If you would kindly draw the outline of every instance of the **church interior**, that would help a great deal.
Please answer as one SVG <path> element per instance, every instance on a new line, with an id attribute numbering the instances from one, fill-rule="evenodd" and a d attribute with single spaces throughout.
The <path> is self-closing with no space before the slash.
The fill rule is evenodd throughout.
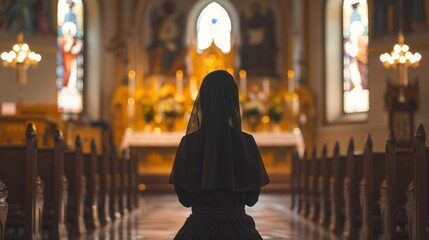
<path id="1" fill-rule="evenodd" d="M 214 70 L 224 69 L 233 76 L 238 87 L 243 131 L 253 134 L 271 182 L 262 189 L 257 205 L 245 209 L 254 219 L 263 239 L 429 239 L 429 192 L 425 184 L 429 179 L 429 145 L 425 132 L 429 127 L 429 68 L 429 0 L 34 0 L 2 0 L 0 4 L 0 139 L 0 239 L 172 239 L 191 212 L 178 202 L 169 178 L 178 144 L 185 134 L 193 105 L 204 77 Z"/>

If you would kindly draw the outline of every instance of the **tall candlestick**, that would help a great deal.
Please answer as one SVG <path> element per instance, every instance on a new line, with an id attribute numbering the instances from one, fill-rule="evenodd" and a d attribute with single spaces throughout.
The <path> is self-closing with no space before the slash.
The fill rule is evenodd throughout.
<path id="1" fill-rule="evenodd" d="M 270 84 L 269 79 L 264 79 L 263 82 L 263 93 L 265 94 L 265 98 L 269 98 L 270 90 Z"/>
<path id="2" fill-rule="evenodd" d="M 178 96 L 182 96 L 183 94 L 183 72 L 182 70 L 178 70 L 177 72 L 176 70 L 176 93 Z"/>
<path id="3" fill-rule="evenodd" d="M 159 94 L 161 86 L 161 78 L 157 76 L 158 77 L 154 77 L 153 79 L 154 93 L 155 99 L 159 99 Z"/>
<path id="4" fill-rule="evenodd" d="M 245 70 L 241 70 L 239 71 L 240 83 L 240 90 L 241 94 L 244 94 L 245 95 L 247 91 L 247 74 Z"/>
<path id="5" fill-rule="evenodd" d="M 195 76 L 191 76 L 193 77 L 190 77 L 189 90 L 191 97 L 191 99 L 195 101 L 196 97 L 197 97 L 198 93 L 197 78 Z"/>
<path id="6" fill-rule="evenodd" d="M 288 92 L 293 93 L 295 91 L 294 88 L 294 72 L 293 70 L 289 70 L 287 73 L 288 77 Z"/>
<path id="7" fill-rule="evenodd" d="M 297 116 L 299 112 L 299 98 L 297 94 L 293 93 L 291 96 L 292 104 L 292 110 L 293 116 Z"/>

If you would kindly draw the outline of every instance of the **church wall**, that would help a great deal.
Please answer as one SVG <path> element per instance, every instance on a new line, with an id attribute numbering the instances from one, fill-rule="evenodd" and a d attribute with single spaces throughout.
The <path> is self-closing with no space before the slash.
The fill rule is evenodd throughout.
<path id="1" fill-rule="evenodd" d="M 323 144 L 327 144 L 330 155 L 336 140 L 340 142 L 340 151 L 344 154 L 350 137 L 354 138 L 355 146 L 356 150 L 363 150 L 364 143 L 368 135 L 371 134 L 374 144 L 374 149 L 379 150 L 384 150 L 385 140 L 387 136 L 388 118 L 384 103 L 384 96 L 386 89 L 386 81 L 387 77 L 394 78 L 394 71 L 385 69 L 379 59 L 380 54 L 391 51 L 397 40 L 396 36 L 390 36 L 385 39 L 370 41 L 369 54 L 369 75 L 370 109 L 367 120 L 358 122 L 354 121 L 347 121 L 339 123 L 331 122 L 327 122 L 325 118 L 326 114 L 325 101 L 325 87 L 328 87 L 328 81 L 325 77 L 325 68 L 328 68 L 335 64 L 335 60 L 325 62 L 324 40 L 325 36 L 325 25 L 324 0 L 315 1 L 306 0 L 306 46 L 307 52 L 305 61 L 306 65 L 305 71 L 308 78 L 308 86 L 314 94 L 316 111 L 315 116 L 316 120 L 315 137 L 315 144 L 319 153 Z M 410 47 L 410 51 L 415 52 L 420 52 L 423 56 L 420 67 L 416 69 L 409 68 L 409 79 L 411 80 L 418 76 L 420 79 L 420 108 L 415 115 L 415 125 L 423 123 L 426 128 L 429 127 L 429 107 L 426 106 L 429 101 L 429 73 L 427 69 L 429 66 L 429 45 L 426 43 L 429 38 L 429 33 L 421 33 L 409 37 L 405 36 L 405 41 Z"/>
<path id="2" fill-rule="evenodd" d="M 56 103 L 56 86 L 55 88 L 56 75 L 55 68 L 51 68 L 56 65 L 56 40 L 52 37 L 44 37 L 40 36 L 36 37 L 24 36 L 24 40 L 30 47 L 31 51 L 41 54 L 42 59 L 36 68 L 29 68 L 27 71 L 27 82 L 23 87 L 23 102 L 30 102 L 54 104 Z M 6 68 L 2 66 L 0 69 L 0 80 L 1 84 L 0 91 L 0 102 L 16 102 L 18 99 L 18 84 L 16 80 L 15 70 L 10 67 Z M 0 53 L 5 51 L 9 52 L 14 44 L 16 43 L 16 35 L 3 32 L 0 35 Z"/>
<path id="3" fill-rule="evenodd" d="M 103 36 L 103 24 L 101 24 L 101 20 L 106 23 L 105 19 L 101 19 L 102 14 L 106 19 L 110 19 L 109 11 L 100 10 L 100 4 L 98 0 L 84 0 L 86 14 L 85 33 L 85 62 L 84 111 L 83 115 L 90 119 L 99 119 L 102 111 L 101 108 L 103 102 L 108 102 L 108 98 L 103 98 L 102 94 L 104 87 L 109 85 L 108 73 L 104 77 L 105 71 L 105 67 L 103 55 L 104 42 L 107 37 Z M 24 34 L 24 41 L 29 44 L 31 50 L 41 55 L 42 59 L 36 68 L 29 68 L 27 71 L 27 82 L 23 87 L 23 103 L 42 103 L 55 105 L 57 100 L 57 95 L 55 83 L 57 77 L 56 73 L 57 57 L 57 45 L 55 32 L 56 22 L 52 23 L 53 32 L 48 33 L 35 30 L 33 34 Z M 15 70 L 10 67 L 0 67 L 0 77 L 2 84 L 0 91 L 0 102 L 15 102 L 18 98 L 18 85 L 15 80 Z M 4 26 L 0 26 L 0 52 L 9 51 L 16 42 L 16 35 L 15 31 L 8 31 Z M 52 0 L 53 14 L 55 15 L 54 7 L 56 2 Z M 104 6 L 110 6 L 110 4 L 101 4 Z"/>

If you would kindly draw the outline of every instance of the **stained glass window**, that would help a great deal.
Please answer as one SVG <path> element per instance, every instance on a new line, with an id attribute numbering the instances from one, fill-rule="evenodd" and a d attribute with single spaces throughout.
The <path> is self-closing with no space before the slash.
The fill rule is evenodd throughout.
<path id="1" fill-rule="evenodd" d="M 344 0 L 343 3 L 343 58 L 343 75 L 344 79 L 343 84 L 343 109 L 345 113 L 367 112 L 369 109 L 368 74 L 368 7 L 367 0 Z"/>
<path id="2" fill-rule="evenodd" d="M 201 51 L 209 47 L 214 40 L 215 45 L 222 50 L 222 52 L 226 53 L 230 52 L 231 48 L 231 20 L 228 14 L 224 8 L 216 2 L 212 2 L 203 9 L 198 18 L 197 23 L 197 36 L 198 50 Z"/>
<path id="3" fill-rule="evenodd" d="M 57 104 L 60 111 L 66 113 L 81 113 L 83 106 L 83 73 L 84 59 L 83 55 L 84 39 L 84 10 L 82 0 L 58 0 L 57 41 L 58 50 L 57 59 L 57 80 L 56 84 L 57 88 Z"/>

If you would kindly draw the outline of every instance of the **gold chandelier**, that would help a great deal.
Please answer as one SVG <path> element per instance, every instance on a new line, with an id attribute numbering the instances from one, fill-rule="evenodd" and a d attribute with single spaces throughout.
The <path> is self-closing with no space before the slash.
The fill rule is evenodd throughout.
<path id="1" fill-rule="evenodd" d="M 383 64 L 385 68 L 390 69 L 388 68 L 398 69 L 398 77 L 397 81 L 400 86 L 408 86 L 408 73 L 407 71 L 409 67 L 419 67 L 419 62 L 422 58 L 421 54 L 417 52 L 413 54 L 413 53 L 409 51 L 409 46 L 404 43 L 404 37 L 401 31 L 398 37 L 398 43 L 394 45 L 393 49 L 390 54 L 386 53 L 380 55 L 380 60 Z"/>
<path id="2" fill-rule="evenodd" d="M 13 45 L 12 49 L 8 52 L 3 52 L 0 56 L 3 62 L 3 66 L 7 67 L 10 66 L 16 70 L 16 79 L 19 84 L 22 85 L 26 83 L 26 70 L 30 67 L 36 67 L 38 63 L 41 59 L 41 55 L 31 51 L 28 44 L 24 42 L 24 37 L 21 31 L 17 38 L 17 43 Z"/>

